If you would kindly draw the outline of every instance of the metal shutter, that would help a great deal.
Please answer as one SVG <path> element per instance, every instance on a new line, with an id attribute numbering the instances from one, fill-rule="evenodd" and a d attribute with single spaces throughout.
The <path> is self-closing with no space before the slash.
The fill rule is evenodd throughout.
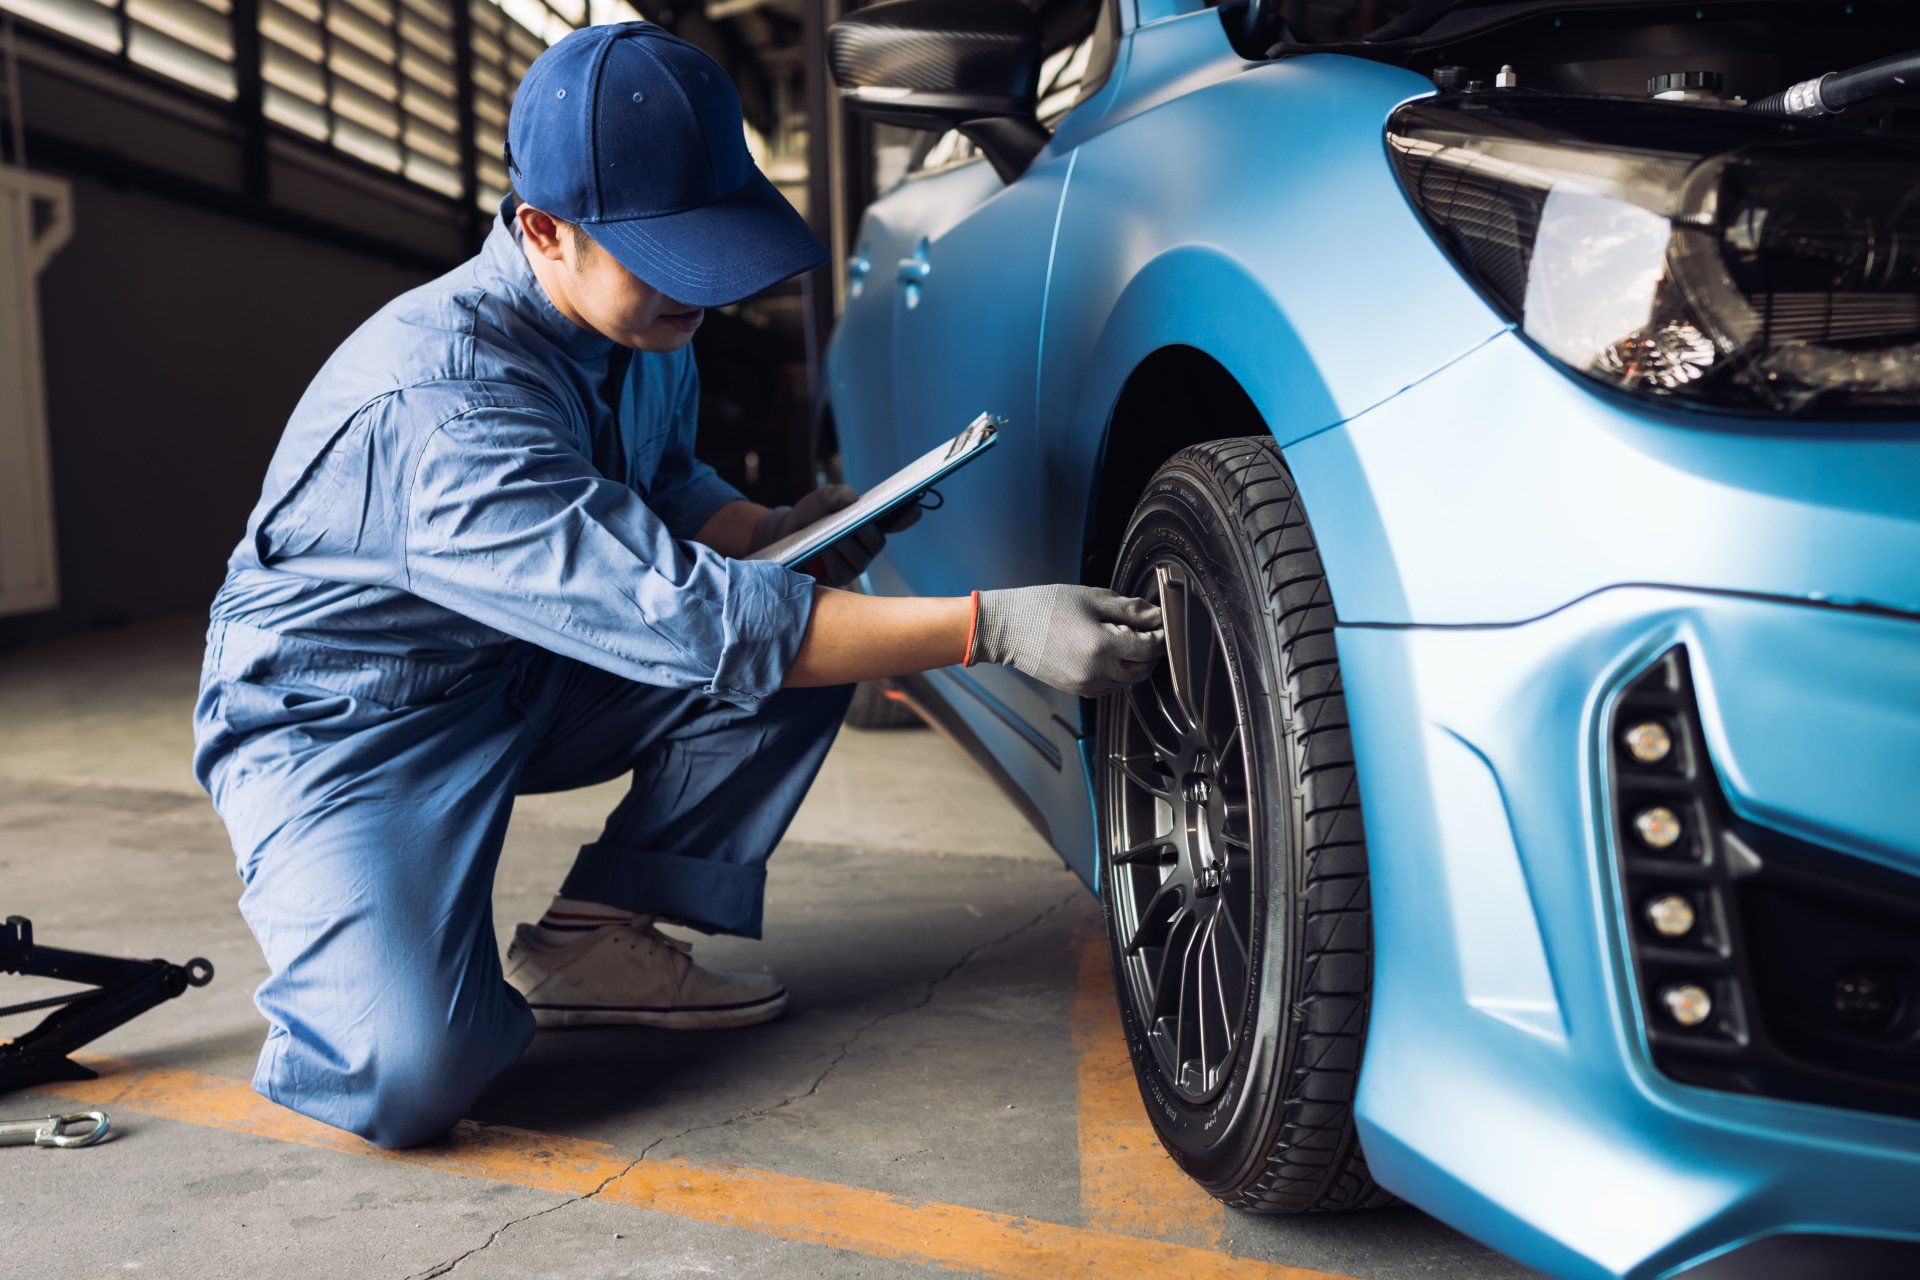
<path id="1" fill-rule="evenodd" d="M 268 118 L 384 170 L 397 173 L 452 198 L 461 194 L 451 0 L 261 0 L 263 107 Z"/>
<path id="2" fill-rule="evenodd" d="M 233 59 L 232 22 L 229 0 L 0 0 L 0 8 L 110 53 L 125 55 L 131 62 L 229 102 L 237 96 Z"/>

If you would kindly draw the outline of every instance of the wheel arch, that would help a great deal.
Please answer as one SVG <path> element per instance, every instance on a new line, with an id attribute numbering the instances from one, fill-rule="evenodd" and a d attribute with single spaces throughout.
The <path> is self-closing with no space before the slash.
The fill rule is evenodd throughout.
<path id="1" fill-rule="evenodd" d="M 1110 581 L 1130 513 L 1154 472 L 1182 448 L 1214 440 L 1269 432 L 1267 421 L 1238 379 L 1219 361 L 1198 346 L 1172 342 L 1149 353 L 1126 378 L 1107 418 L 1092 477 L 1081 557 L 1081 581 L 1104 586 Z"/>
<path id="2" fill-rule="evenodd" d="M 1047 354 L 1056 368 L 1077 370 L 1071 377 L 1051 377 L 1041 396 L 1040 420 L 1076 423 L 1063 462 L 1069 475 L 1088 476 L 1078 570 L 1083 582 L 1106 585 L 1128 514 L 1155 468 L 1187 445 L 1239 435 L 1271 434 L 1284 446 L 1341 418 L 1315 359 L 1273 290 L 1244 258 L 1212 245 L 1182 244 L 1162 250 L 1140 266 L 1095 314 L 1063 314 L 1049 332 L 1094 334 L 1076 354 L 1065 340 Z"/>

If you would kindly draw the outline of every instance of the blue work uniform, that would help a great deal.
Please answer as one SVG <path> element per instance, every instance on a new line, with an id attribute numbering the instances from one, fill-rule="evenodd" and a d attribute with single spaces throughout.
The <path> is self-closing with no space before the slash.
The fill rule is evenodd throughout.
<path id="1" fill-rule="evenodd" d="M 847 705 L 849 689 L 781 690 L 811 613 L 813 579 L 769 563 L 734 560 L 686 540 L 738 493 L 693 456 L 697 383 L 692 353 L 630 353 L 571 323 L 548 301 L 504 216 L 474 259 L 383 307 L 335 352 L 297 405 L 213 607 L 195 721 L 195 770 L 228 827 L 245 887 L 240 906 L 272 969 L 255 1001 L 271 1025 L 253 1084 L 267 1098 L 386 1146 L 410 1145 L 442 1133 L 531 1038 L 533 1017 L 502 976 L 491 919 L 491 883 L 515 794 L 581 787 L 631 773 L 631 790 L 574 864 L 561 892 L 722 932 L 759 936 L 766 860 L 815 775 Z"/>

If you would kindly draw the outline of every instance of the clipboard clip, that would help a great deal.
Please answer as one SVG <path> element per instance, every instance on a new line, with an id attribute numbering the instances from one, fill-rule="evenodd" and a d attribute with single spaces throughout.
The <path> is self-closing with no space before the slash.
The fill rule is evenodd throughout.
<path id="1" fill-rule="evenodd" d="M 999 428 L 1007 422 L 1004 417 L 983 413 L 951 441 L 944 457 L 949 460 L 962 455 L 979 445 L 997 436 Z"/>

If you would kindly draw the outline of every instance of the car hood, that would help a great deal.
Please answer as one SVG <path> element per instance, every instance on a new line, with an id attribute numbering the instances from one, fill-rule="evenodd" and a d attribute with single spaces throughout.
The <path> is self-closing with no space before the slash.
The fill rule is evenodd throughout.
<path id="1" fill-rule="evenodd" d="M 1275 52 L 1337 51 L 1386 58 L 1415 53 L 1545 13 L 1640 8 L 1648 7 L 1651 0 L 1276 0 L 1285 35 Z M 1716 7 L 1755 0 L 1702 0 L 1702 7 Z M 1780 4 L 1786 0 L 1758 0 Z"/>

